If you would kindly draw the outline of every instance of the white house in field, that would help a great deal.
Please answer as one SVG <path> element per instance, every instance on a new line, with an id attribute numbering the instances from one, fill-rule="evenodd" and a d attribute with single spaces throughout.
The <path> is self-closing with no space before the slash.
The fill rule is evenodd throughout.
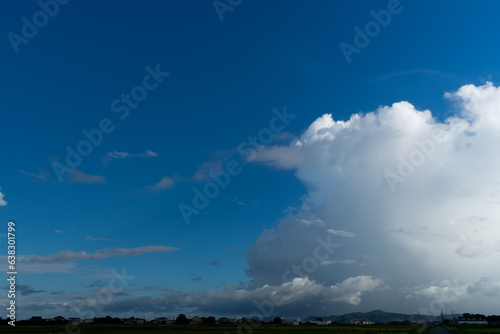
<path id="1" fill-rule="evenodd" d="M 301 323 L 301 319 L 299 318 L 288 318 L 282 317 L 281 319 L 281 323 L 285 325 L 300 325 Z"/>

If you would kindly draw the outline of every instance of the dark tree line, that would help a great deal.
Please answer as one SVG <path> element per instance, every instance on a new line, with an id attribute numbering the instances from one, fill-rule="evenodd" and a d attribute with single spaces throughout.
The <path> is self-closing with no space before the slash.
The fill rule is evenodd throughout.
<path id="1" fill-rule="evenodd" d="M 185 314 L 179 314 L 179 315 L 176 319 L 175 324 L 180 325 L 185 325 L 190 324 L 190 319 L 187 318 Z M 215 317 L 211 316 L 207 317 L 203 317 L 201 318 L 202 322 L 202 324 L 207 325 L 214 325 L 216 324 L 216 320 Z"/>

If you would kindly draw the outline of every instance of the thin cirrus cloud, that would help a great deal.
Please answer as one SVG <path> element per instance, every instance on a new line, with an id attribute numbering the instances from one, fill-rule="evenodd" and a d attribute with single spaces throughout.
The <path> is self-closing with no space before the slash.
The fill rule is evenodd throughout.
<path id="1" fill-rule="evenodd" d="M 124 152 L 116 151 L 108 152 L 104 158 L 102 160 L 103 164 L 107 166 L 109 162 L 115 159 L 124 159 L 136 157 L 139 158 L 147 159 L 155 157 L 159 156 L 158 155 L 157 153 L 150 150 L 148 150 L 142 153 L 136 154 L 135 154 Z"/>
<path id="2" fill-rule="evenodd" d="M 66 182 L 72 183 L 101 184 L 106 184 L 107 181 L 105 177 L 99 175 L 95 175 L 87 174 L 76 168 L 73 168 L 71 172 L 64 175 L 64 180 L 65 178 Z"/>
<path id="3" fill-rule="evenodd" d="M 112 239 L 110 239 L 99 237 L 86 236 L 85 238 L 86 240 L 99 241 L 115 241 Z"/>
<path id="4" fill-rule="evenodd" d="M 20 285 L 16 285 L 16 290 L 23 296 L 27 296 L 33 294 L 46 292 L 46 290 L 38 290 L 31 287 L 27 285 L 23 285 L 19 284 Z"/>
<path id="5" fill-rule="evenodd" d="M 72 168 L 70 173 L 65 173 L 63 176 L 64 181 L 68 183 L 80 183 L 95 184 L 93 183 L 102 184 L 106 184 L 107 180 L 104 176 L 88 174 L 76 168 Z M 36 179 L 43 181 L 47 181 L 49 177 L 49 173 L 44 169 L 40 169 L 35 173 L 27 172 L 23 170 L 19 169 L 18 171 L 19 173 L 30 177 Z"/>
<path id="6" fill-rule="evenodd" d="M 180 249 L 176 247 L 159 245 L 154 245 L 150 246 L 133 248 L 105 248 L 91 252 L 87 252 L 83 251 L 79 252 L 74 252 L 69 250 L 47 255 L 34 255 L 18 256 L 18 265 L 25 272 L 30 273 L 53 272 L 68 273 L 77 266 L 75 261 L 90 260 L 98 260 L 115 257 L 124 257 L 137 256 L 150 253 L 165 252 L 170 252 L 178 250 Z"/>
<path id="7" fill-rule="evenodd" d="M 44 181 L 45 181 L 49 174 L 45 169 L 40 169 L 35 173 L 26 172 L 26 171 L 19 169 L 18 172 L 24 175 L 34 178 Z"/>
<path id="8" fill-rule="evenodd" d="M 353 264 L 357 262 L 356 260 L 326 260 L 328 261 L 323 261 L 319 264 L 324 265 L 343 264 Z"/>

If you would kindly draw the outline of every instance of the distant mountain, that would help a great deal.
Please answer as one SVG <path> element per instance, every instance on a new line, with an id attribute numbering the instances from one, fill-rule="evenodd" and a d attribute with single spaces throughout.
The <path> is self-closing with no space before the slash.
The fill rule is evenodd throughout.
<path id="1" fill-rule="evenodd" d="M 375 310 L 373 311 L 364 313 L 360 312 L 350 313 L 338 316 L 333 315 L 327 316 L 311 316 L 306 320 L 314 320 L 318 318 L 322 318 L 324 320 L 328 320 L 340 322 L 342 321 L 347 323 L 352 320 L 358 320 L 362 321 L 363 320 L 372 321 L 376 323 L 389 323 L 395 321 L 401 322 L 404 321 L 428 322 L 441 321 L 441 315 L 435 316 L 424 315 L 418 314 L 410 314 L 393 313 L 385 312 L 381 310 Z M 444 315 L 444 319 L 452 319 L 452 315 Z"/>

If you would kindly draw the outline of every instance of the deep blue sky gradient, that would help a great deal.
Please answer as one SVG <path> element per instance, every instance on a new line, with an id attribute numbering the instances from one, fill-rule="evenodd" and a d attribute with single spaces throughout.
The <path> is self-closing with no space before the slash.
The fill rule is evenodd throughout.
<path id="1" fill-rule="evenodd" d="M 0 15 L 2 42 L 0 46 L 0 107 L 3 116 L 0 125 L 3 154 L 0 165 L 0 186 L 8 205 L 0 208 L 0 222 L 18 221 L 18 253 L 26 255 L 48 255 L 65 250 L 90 252 L 107 247 L 128 248 L 158 245 L 179 247 L 179 251 L 99 260 L 99 268 L 127 268 L 137 286 L 156 284 L 183 290 L 223 289 L 223 284 L 246 282 L 244 253 L 264 229 L 275 226 L 287 207 L 297 207 L 306 188 L 289 172 L 278 171 L 256 164 L 246 164 L 235 151 L 238 144 L 268 125 L 274 107 L 298 115 L 284 130 L 297 135 L 323 113 L 332 113 L 335 120 L 347 120 L 352 113 L 373 111 L 380 105 L 406 100 L 421 109 L 431 109 L 438 118 L 451 107 L 442 94 L 468 83 L 479 84 L 499 77 L 500 45 L 498 41 L 498 2 L 435 1 L 400 1 L 403 8 L 348 65 L 338 45 L 343 41 L 353 44 L 355 26 L 362 27 L 371 20 L 370 11 L 387 8 L 387 1 L 244 1 L 220 21 L 210 1 L 70 1 L 16 54 L 6 36 L 9 32 L 20 33 L 23 15 L 29 18 L 40 9 L 35 1 L 5 1 Z M 187 226 L 176 208 L 180 202 L 192 200 L 192 188 L 204 186 L 192 178 L 202 163 L 217 160 L 219 151 L 240 161 L 243 169 L 208 207 Z M 107 184 L 59 183 L 51 167 L 52 160 L 64 161 L 66 144 L 73 147 L 84 138 L 80 131 L 95 128 L 104 117 L 112 119 L 116 128 L 78 167 L 79 171 L 107 178 Z M 76 272 L 43 275 L 23 274 L 21 283 L 49 291 L 60 289 L 82 292 L 93 281 L 94 263 L 81 261 Z M 110 109 L 111 102 L 142 82 L 147 66 L 157 66 L 171 74 L 122 122 Z M 112 160 L 106 168 L 100 160 L 113 150 L 138 154 L 150 150 L 159 154 L 153 159 Z M 158 182 L 163 176 L 180 176 L 174 187 L 156 192 L 143 189 Z M 45 174 L 45 180 L 27 176 L 19 171 Z M 113 239 L 109 241 L 86 240 L 86 236 Z M 191 281 L 190 275 L 203 277 L 201 281 Z M 240 206 L 235 199 L 250 204 Z"/>

